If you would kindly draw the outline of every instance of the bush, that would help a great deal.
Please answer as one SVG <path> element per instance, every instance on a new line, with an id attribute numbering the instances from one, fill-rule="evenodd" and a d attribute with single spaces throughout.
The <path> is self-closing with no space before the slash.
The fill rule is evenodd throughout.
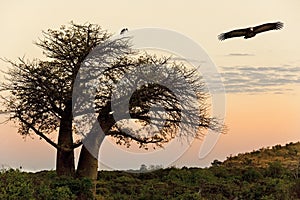
<path id="1" fill-rule="evenodd" d="M 253 168 L 248 168 L 244 173 L 242 177 L 243 179 L 244 180 L 248 182 L 253 182 L 262 178 L 262 177 L 261 173 L 257 170 Z"/>
<path id="2" fill-rule="evenodd" d="M 285 172 L 285 170 L 282 165 L 279 161 L 274 161 L 276 162 L 269 163 L 269 165 L 266 172 L 266 175 L 273 178 L 279 178 L 283 176 Z"/>
<path id="3" fill-rule="evenodd" d="M 93 199 L 91 190 L 92 186 L 92 182 L 88 179 L 77 179 L 64 177 L 60 178 L 53 174 L 53 172 L 37 173 L 36 174 L 21 172 L 19 170 L 10 169 L 6 170 L 2 170 L 0 173 L 0 199 L 19 200 L 40 200 L 38 199 L 45 200 L 43 199 L 52 200 L 64 200 L 68 199 L 72 200 L 78 198 L 76 197 L 87 199 Z"/>
<path id="4" fill-rule="evenodd" d="M 8 169 L 10 170 L 2 170 L 0 174 L 0 199 L 20 200 L 23 199 L 25 200 L 30 199 L 34 199 L 33 192 L 34 194 L 34 187 L 31 180 L 30 179 L 26 173 L 23 173 L 18 170 Z"/>

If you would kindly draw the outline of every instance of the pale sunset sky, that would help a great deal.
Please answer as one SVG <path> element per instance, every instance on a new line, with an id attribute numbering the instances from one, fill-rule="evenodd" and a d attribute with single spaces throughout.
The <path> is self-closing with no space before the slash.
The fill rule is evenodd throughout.
<path id="1" fill-rule="evenodd" d="M 0 57 L 14 60 L 24 56 L 29 59 L 38 58 L 43 58 L 41 50 L 32 43 L 42 36 L 42 30 L 53 29 L 58 29 L 60 25 L 67 24 L 71 21 L 78 23 L 84 23 L 88 22 L 98 24 L 112 33 L 118 34 L 122 28 L 126 27 L 130 30 L 150 27 L 169 29 L 182 34 L 192 39 L 204 49 L 216 66 L 222 77 L 226 91 L 226 110 L 225 123 L 228 128 L 227 134 L 221 135 L 212 151 L 203 159 L 199 159 L 199 149 L 202 141 L 195 141 L 189 149 L 173 164 L 179 167 L 184 166 L 204 167 L 209 165 L 214 159 L 223 160 L 228 156 L 250 151 L 264 147 L 300 141 L 300 36 L 300 0 L 283 1 L 279 0 L 258 0 L 246 1 L 234 0 L 222 1 L 216 0 L 204 1 L 200 0 L 182 1 L 160 0 L 144 1 L 137 0 L 109 1 L 40 1 L 36 0 L 20 1 L 1 1 L 0 14 L 1 33 L 0 42 Z M 17 128 L 11 123 L 0 125 L 0 167 L 17 167 L 21 166 L 26 170 L 35 171 L 47 169 L 55 169 L 55 160 L 56 152 L 54 148 L 36 137 L 23 139 L 17 132 Z M 284 22 L 283 30 L 262 33 L 251 39 L 236 38 L 223 41 L 217 39 L 218 34 L 238 28 L 243 28 L 276 21 Z M 132 162 L 116 158 L 125 163 L 123 168 L 139 168 L 143 161 L 137 162 L 133 165 L 127 164 Z M 6 70 L 9 65 L 1 60 L 0 70 Z M 158 164 L 162 161 L 158 160 L 148 164 Z M 0 115 L 1 121 L 5 120 L 6 115 Z M 101 155 L 110 157 L 109 152 Z"/>

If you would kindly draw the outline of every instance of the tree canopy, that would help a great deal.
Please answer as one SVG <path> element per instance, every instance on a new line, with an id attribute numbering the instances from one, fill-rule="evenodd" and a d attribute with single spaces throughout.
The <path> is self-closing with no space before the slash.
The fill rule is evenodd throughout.
<path id="1" fill-rule="evenodd" d="M 11 92 L 8 96 L 2 96 L 6 107 L 6 111 L 10 113 L 10 118 L 19 122 L 19 132 L 23 135 L 27 135 L 31 133 L 35 133 L 44 139 L 53 146 L 57 148 L 58 146 L 46 136 L 49 134 L 58 131 L 65 110 L 72 99 L 72 89 L 74 81 L 80 67 L 81 63 L 85 58 L 91 49 L 110 37 L 108 33 L 102 29 L 97 25 L 90 24 L 86 25 L 79 25 L 71 23 L 69 27 L 63 26 L 58 30 L 49 30 L 43 32 L 44 38 L 39 40 L 35 44 L 43 49 L 43 52 L 47 59 L 45 60 L 36 59 L 29 61 L 24 58 L 19 58 L 19 62 L 8 61 L 12 66 L 6 76 L 7 81 L 1 85 L 1 89 Z"/>

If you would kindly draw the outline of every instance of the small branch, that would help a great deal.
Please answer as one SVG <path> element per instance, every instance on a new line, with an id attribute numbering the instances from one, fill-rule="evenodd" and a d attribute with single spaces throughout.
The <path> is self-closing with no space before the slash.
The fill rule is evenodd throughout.
<path id="1" fill-rule="evenodd" d="M 165 141 L 164 140 L 163 138 L 153 139 L 153 137 L 150 141 L 147 137 L 147 139 L 139 138 L 127 133 L 123 132 L 119 130 L 117 131 L 111 131 L 107 134 L 105 135 L 117 136 L 121 136 L 132 139 L 133 140 L 141 144 L 149 144 L 153 143 L 153 144 L 161 142 Z"/>
<path id="2" fill-rule="evenodd" d="M 73 143 L 72 148 L 74 149 L 79 147 L 83 144 L 82 141 L 80 141 L 76 143 Z"/>

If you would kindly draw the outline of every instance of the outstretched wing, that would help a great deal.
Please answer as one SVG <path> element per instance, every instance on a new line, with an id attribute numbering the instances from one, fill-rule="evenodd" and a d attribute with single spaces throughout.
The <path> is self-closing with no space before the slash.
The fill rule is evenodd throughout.
<path id="1" fill-rule="evenodd" d="M 283 28 L 283 23 L 281 22 L 277 22 L 273 23 L 268 23 L 257 26 L 253 28 L 253 32 L 257 34 L 263 32 L 273 30 L 278 30 Z"/>
<path id="2" fill-rule="evenodd" d="M 224 33 L 223 33 L 219 35 L 218 34 L 218 39 L 222 41 L 223 40 L 230 38 L 244 36 L 246 35 L 247 31 L 248 28 L 244 28 L 246 29 L 239 29 Z"/>

